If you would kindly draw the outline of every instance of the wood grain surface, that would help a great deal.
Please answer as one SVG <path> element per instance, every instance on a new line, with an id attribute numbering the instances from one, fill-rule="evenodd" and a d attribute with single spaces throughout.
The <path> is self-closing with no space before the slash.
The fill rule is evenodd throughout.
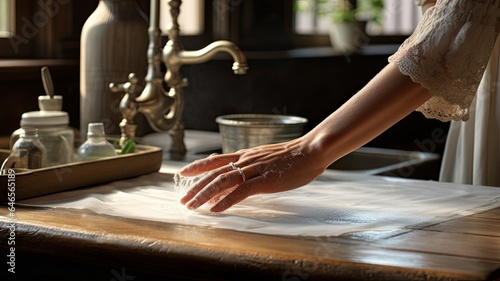
<path id="1" fill-rule="evenodd" d="M 14 222 L 16 227 L 16 255 L 19 261 L 19 276 L 61 278 L 65 280 L 110 280 L 118 275 L 143 280 L 363 280 L 496 280 L 493 271 L 500 269 L 500 208 L 419 229 L 406 229 L 390 233 L 356 233 L 339 237 L 291 237 L 264 235 L 212 228 L 136 220 L 95 214 L 88 211 L 64 209 L 17 208 L 14 217 L 10 217 L 6 207 L 0 209 L 0 237 L 8 237 L 10 225 Z M 36 261 L 37 266 L 27 266 L 21 263 Z M 1 243 L 2 251 L 8 251 L 7 243 Z M 58 263 L 56 268 L 49 266 Z"/>

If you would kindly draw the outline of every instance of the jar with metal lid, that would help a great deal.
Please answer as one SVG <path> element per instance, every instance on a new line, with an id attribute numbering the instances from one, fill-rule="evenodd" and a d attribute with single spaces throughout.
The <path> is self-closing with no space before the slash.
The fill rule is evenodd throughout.
<path id="1" fill-rule="evenodd" d="M 69 117 L 67 112 L 59 111 L 37 111 L 27 112 L 22 115 L 20 124 L 21 128 L 17 130 L 11 135 L 10 144 L 11 148 L 23 132 L 25 127 L 37 128 L 40 140 L 47 150 L 47 166 L 52 166 L 66 164 L 74 161 L 75 155 L 74 142 L 75 140 L 74 131 L 69 125 Z"/>

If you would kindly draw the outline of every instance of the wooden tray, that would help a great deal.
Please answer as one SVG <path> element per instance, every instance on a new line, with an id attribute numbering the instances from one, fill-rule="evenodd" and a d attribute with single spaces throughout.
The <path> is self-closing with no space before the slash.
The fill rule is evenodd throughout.
<path id="1" fill-rule="evenodd" d="M 27 170 L 16 170 L 15 173 L 10 175 L 10 183 L 9 180 L 9 175 L 0 175 L 0 202 L 5 202 L 13 196 L 8 196 L 9 191 L 8 188 L 14 181 L 15 189 L 15 201 L 76 188 L 98 184 L 137 176 L 155 172 L 160 169 L 162 162 L 162 149 L 154 146 L 137 145 L 135 153 L 115 156 L 92 161 L 78 162 L 39 169 Z M 0 163 L 3 163 L 4 159 L 8 157 L 10 150 L 0 149 Z"/>

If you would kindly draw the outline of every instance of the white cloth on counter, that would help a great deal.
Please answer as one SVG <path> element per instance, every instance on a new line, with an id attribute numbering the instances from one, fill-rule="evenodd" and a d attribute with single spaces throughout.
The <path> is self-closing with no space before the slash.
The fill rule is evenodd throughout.
<path id="1" fill-rule="evenodd" d="M 354 176 L 327 172 L 315 181 L 304 187 L 283 193 L 260 195 L 250 197 L 220 214 L 212 214 L 205 210 L 197 211 L 188 210 L 178 202 L 180 194 L 175 192 L 171 174 L 159 172 L 127 180 L 118 181 L 98 186 L 79 189 L 16 202 L 21 205 L 62 208 L 87 209 L 99 214 L 170 223 L 212 227 L 272 235 L 313 236 L 336 236 L 348 233 L 367 231 L 393 231 L 440 222 L 459 216 L 463 216 L 500 206 L 500 188 L 476 186 L 459 185 L 444 183 L 373 176 Z"/>

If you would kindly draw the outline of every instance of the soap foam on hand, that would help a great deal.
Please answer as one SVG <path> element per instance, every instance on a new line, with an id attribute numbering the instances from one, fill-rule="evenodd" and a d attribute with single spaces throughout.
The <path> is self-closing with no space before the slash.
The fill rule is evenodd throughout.
<path id="1" fill-rule="evenodd" d="M 201 179 L 206 176 L 206 174 L 202 174 L 195 176 L 188 177 L 180 175 L 178 172 L 174 176 L 173 181 L 174 179 L 174 190 L 178 197 L 178 201 L 190 190 L 193 185 Z M 218 203 L 229 193 L 234 189 L 231 189 L 224 192 L 213 198 L 201 206 L 196 211 L 206 212 L 210 212 L 210 209 Z M 211 213 L 214 214 L 216 213 Z"/>

